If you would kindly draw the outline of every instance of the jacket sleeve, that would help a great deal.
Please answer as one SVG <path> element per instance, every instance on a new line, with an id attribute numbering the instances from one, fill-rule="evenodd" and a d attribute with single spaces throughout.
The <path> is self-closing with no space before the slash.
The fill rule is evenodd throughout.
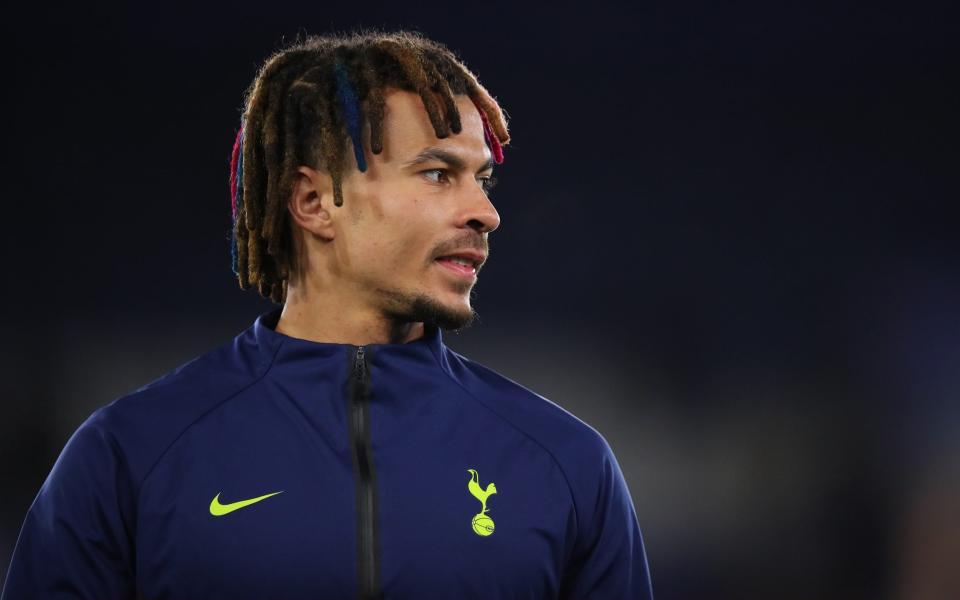
<path id="1" fill-rule="evenodd" d="M 602 461 L 595 471 L 599 476 L 599 488 L 590 495 L 597 500 L 595 505 L 590 507 L 592 514 L 580 516 L 583 528 L 578 535 L 571 561 L 565 570 L 560 597 L 564 600 L 652 600 L 652 590 L 645 550 L 634 506 L 625 479 L 610 446 L 601 437 L 603 449 Z"/>
<path id="2" fill-rule="evenodd" d="M 15 600 L 32 598 L 118 600 L 134 597 L 132 522 L 130 518 L 134 504 L 132 487 L 117 443 L 104 427 L 101 408 L 84 422 L 70 438 L 39 491 L 27 513 L 12 557 L 2 595 L 2 600 Z"/>

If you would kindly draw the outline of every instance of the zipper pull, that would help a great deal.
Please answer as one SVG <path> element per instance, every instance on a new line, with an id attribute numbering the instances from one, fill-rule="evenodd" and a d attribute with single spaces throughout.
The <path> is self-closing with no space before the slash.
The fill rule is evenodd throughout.
<path id="1" fill-rule="evenodd" d="M 359 379 L 363 378 L 365 368 L 364 351 L 365 350 L 364 346 L 359 346 L 356 354 L 355 369 L 356 374 Z"/>

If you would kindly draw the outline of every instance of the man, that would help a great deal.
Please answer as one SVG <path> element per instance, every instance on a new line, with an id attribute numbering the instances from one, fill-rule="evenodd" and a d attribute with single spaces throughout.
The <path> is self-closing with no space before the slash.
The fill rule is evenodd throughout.
<path id="1" fill-rule="evenodd" d="M 626 483 L 611 448 L 598 432 L 550 401 L 446 348 L 439 330 L 464 328 L 475 318 L 469 295 L 488 253 L 488 235 L 501 221 L 487 194 L 509 133 L 497 103 L 447 48 L 415 34 L 401 32 L 310 38 L 269 58 L 251 87 L 233 157 L 234 270 L 243 289 L 253 285 L 283 307 L 262 315 L 235 339 L 93 413 L 71 437 L 29 510 L 10 567 L 3 598 L 175 599 L 216 598 L 480 598 L 649 599 L 651 594 L 643 542 Z"/>

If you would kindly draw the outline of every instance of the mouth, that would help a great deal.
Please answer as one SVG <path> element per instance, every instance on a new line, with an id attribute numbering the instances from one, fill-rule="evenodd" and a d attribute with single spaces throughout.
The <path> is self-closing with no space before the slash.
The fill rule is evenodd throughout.
<path id="1" fill-rule="evenodd" d="M 478 268 L 484 263 L 485 256 L 479 253 L 471 252 L 460 252 L 454 254 L 440 257 L 434 260 L 448 272 L 455 275 L 459 278 L 470 280 L 475 280 Z"/>

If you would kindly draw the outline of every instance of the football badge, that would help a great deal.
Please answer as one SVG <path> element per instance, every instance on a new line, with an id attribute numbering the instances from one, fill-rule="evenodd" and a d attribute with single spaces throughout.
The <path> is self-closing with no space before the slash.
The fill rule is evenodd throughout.
<path id="1" fill-rule="evenodd" d="M 477 535 L 485 537 L 491 535 L 495 529 L 494 521 L 485 513 L 489 510 L 486 505 L 489 496 L 497 493 L 497 488 L 493 482 L 489 483 L 485 490 L 481 488 L 477 471 L 473 469 L 467 469 L 471 476 L 468 485 L 468 489 L 471 494 L 481 502 L 481 512 L 475 515 L 472 520 L 472 526 L 473 530 Z"/>

